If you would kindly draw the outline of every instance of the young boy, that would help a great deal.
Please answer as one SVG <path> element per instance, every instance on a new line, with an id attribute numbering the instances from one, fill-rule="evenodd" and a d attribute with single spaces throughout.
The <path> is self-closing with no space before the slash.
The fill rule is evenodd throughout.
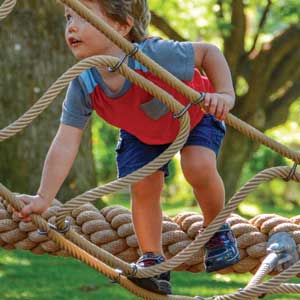
<path id="1" fill-rule="evenodd" d="M 146 0 L 96 0 L 92 1 L 82 0 L 83 4 L 104 20 L 124 37 L 133 42 L 147 55 L 189 86 L 198 91 L 206 92 L 204 103 L 206 110 L 206 115 L 198 105 L 193 105 L 189 110 L 192 128 L 188 139 L 181 152 L 181 163 L 183 174 L 192 187 L 204 215 L 204 227 L 210 223 L 224 206 L 224 187 L 216 168 L 216 159 L 225 131 L 223 120 L 234 104 L 235 97 L 229 69 L 221 52 L 214 46 L 204 43 L 176 42 L 153 38 L 146 39 L 147 26 L 150 20 L 150 14 Z M 35 196 L 23 195 L 19 198 L 27 204 L 18 216 L 24 220 L 28 220 L 31 213 L 41 213 L 47 209 L 57 193 L 68 173 L 76 156 L 84 127 L 93 110 L 107 122 L 121 129 L 117 152 L 118 176 L 122 177 L 140 168 L 164 151 L 175 138 L 179 128 L 179 123 L 165 105 L 137 86 L 131 83 L 116 72 L 112 73 L 105 69 L 93 68 L 84 72 L 70 83 L 64 103 L 60 126 L 47 155 L 38 192 Z M 168 173 L 168 166 L 164 165 L 154 173 L 131 186 L 133 223 L 140 247 L 143 255 L 137 263 L 141 268 L 164 262 L 161 240 L 162 224 L 162 214 L 160 206 L 160 197 L 165 177 Z M 96 55 L 108 55 L 120 57 L 124 54 L 120 49 L 70 8 L 65 7 L 66 26 L 65 37 L 68 46 L 75 57 L 81 59 Z M 239 255 L 236 243 L 228 224 L 224 224 L 206 245 L 205 265 L 208 272 L 219 270 L 238 261 Z M 164 294 L 171 294 L 170 275 L 169 272 L 147 279 L 131 278 L 135 283 L 150 290 Z M 189 101 L 132 58 L 128 58 L 128 66 L 165 89 L 185 106 Z M 199 68 L 204 69 L 209 79 L 200 75 Z"/>

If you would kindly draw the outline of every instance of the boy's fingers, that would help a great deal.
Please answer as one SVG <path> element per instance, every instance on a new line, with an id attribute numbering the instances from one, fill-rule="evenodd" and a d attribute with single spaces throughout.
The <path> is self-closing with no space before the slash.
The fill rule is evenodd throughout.
<path id="1" fill-rule="evenodd" d="M 12 214 L 12 220 L 17 222 L 21 220 L 20 213 L 16 211 L 15 210 Z"/>
<path id="2" fill-rule="evenodd" d="M 225 107 L 220 118 L 221 120 L 225 120 L 226 117 L 229 112 L 229 109 Z"/>
<path id="3" fill-rule="evenodd" d="M 23 218 L 22 221 L 27 223 L 30 222 L 31 222 L 31 218 L 29 217 L 25 217 L 27 218 Z"/>
<path id="4" fill-rule="evenodd" d="M 218 105 L 216 109 L 216 117 L 217 119 L 221 119 L 222 116 L 224 111 L 225 107 L 224 105 Z"/>
<path id="5" fill-rule="evenodd" d="M 21 195 L 16 197 L 20 199 L 19 200 L 23 202 L 25 204 L 29 204 L 31 200 L 26 197 L 26 196 Z"/>
<path id="6" fill-rule="evenodd" d="M 22 218 L 26 218 L 27 217 L 32 213 L 32 209 L 31 204 L 26 205 L 21 211 L 20 214 L 22 217 Z"/>
<path id="7" fill-rule="evenodd" d="M 204 103 L 204 107 L 205 109 L 209 108 L 211 99 L 211 96 L 208 92 L 205 96 Z"/>
<path id="8" fill-rule="evenodd" d="M 215 115 L 217 106 L 217 99 L 214 97 L 212 97 L 210 103 L 209 110 L 207 111 L 211 114 Z"/>

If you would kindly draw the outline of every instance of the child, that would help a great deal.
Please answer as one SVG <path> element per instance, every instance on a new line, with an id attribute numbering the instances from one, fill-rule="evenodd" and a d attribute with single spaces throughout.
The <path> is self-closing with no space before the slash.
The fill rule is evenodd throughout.
<path id="1" fill-rule="evenodd" d="M 235 97 L 229 69 L 221 52 L 214 46 L 204 43 L 176 42 L 153 38 L 146 39 L 146 33 L 150 18 L 147 0 L 96 0 L 92 1 L 82 0 L 83 4 L 104 20 L 124 37 L 133 42 L 147 55 L 195 90 L 206 92 L 204 103 L 206 112 L 202 111 L 199 105 L 193 105 L 189 110 L 192 130 L 186 143 L 181 151 L 181 163 L 183 174 L 192 187 L 204 215 L 204 227 L 210 223 L 224 206 L 224 187 L 216 168 L 216 159 L 225 131 L 223 120 L 234 104 Z M 40 186 L 35 196 L 23 195 L 19 197 L 26 205 L 19 215 L 22 220 L 29 220 L 30 213 L 41 213 L 47 209 L 57 193 L 68 173 L 76 156 L 84 127 L 93 110 L 107 122 L 121 129 L 119 142 L 116 149 L 117 153 L 118 176 L 122 177 L 140 168 L 164 151 L 175 138 L 179 128 L 179 123 L 165 105 L 137 86 L 131 83 L 116 72 L 112 73 L 105 69 L 92 68 L 84 72 L 70 83 L 64 103 L 60 126 L 45 160 Z M 140 247 L 143 255 L 137 263 L 141 268 L 164 262 L 161 240 L 162 224 L 162 214 L 160 206 L 160 197 L 163 186 L 164 178 L 168 173 L 168 166 L 164 165 L 154 173 L 131 186 L 133 223 Z M 65 7 L 66 27 L 65 36 L 67 44 L 76 58 L 81 59 L 96 55 L 108 55 L 120 57 L 124 54 L 120 49 L 70 8 Z M 208 272 L 212 272 L 230 265 L 240 260 L 236 243 L 228 224 L 224 224 L 206 245 L 205 265 Z M 150 290 L 163 294 L 171 294 L 170 273 L 166 272 L 153 278 L 143 279 L 131 278 L 135 283 Z M 132 58 L 128 58 L 128 66 L 165 89 L 185 106 L 189 101 Z M 199 68 L 203 68 L 209 79 L 200 75 Z"/>

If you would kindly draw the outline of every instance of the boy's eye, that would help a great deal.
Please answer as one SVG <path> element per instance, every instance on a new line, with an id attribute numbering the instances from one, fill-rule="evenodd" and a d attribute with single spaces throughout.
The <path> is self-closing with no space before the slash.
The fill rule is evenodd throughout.
<path id="1" fill-rule="evenodd" d="M 70 14 L 66 14 L 66 16 L 65 17 L 67 22 L 70 23 L 71 22 L 73 18 Z"/>

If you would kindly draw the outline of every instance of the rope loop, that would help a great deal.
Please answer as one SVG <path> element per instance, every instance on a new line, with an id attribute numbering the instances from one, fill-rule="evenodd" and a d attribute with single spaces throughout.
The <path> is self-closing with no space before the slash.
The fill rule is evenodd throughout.
<path id="1" fill-rule="evenodd" d="M 123 275 L 123 271 L 120 269 L 116 269 L 114 270 L 118 276 L 111 280 L 112 283 L 121 284 L 121 276 Z"/>
<path id="2" fill-rule="evenodd" d="M 286 178 L 282 179 L 287 182 L 291 180 L 291 179 L 296 173 L 296 171 L 298 164 L 299 163 L 295 162 L 289 173 Z"/>
<path id="3" fill-rule="evenodd" d="M 130 264 L 131 268 L 131 272 L 128 274 L 126 274 L 126 277 L 129 278 L 135 277 L 138 271 L 138 265 L 136 263 L 132 263 Z"/>
<path id="4" fill-rule="evenodd" d="M 115 66 L 111 67 L 108 67 L 108 71 L 112 73 L 112 72 L 116 72 L 121 66 L 126 60 L 127 62 L 128 57 L 131 57 L 136 54 L 139 50 L 140 49 L 136 46 L 134 46 L 133 50 L 127 54 L 124 54 L 124 55 Z"/>
<path id="5" fill-rule="evenodd" d="M 51 223 L 48 223 L 49 228 L 54 230 L 59 233 L 64 234 L 68 232 L 71 228 L 71 222 L 69 220 L 65 220 L 65 227 L 62 229 L 58 229 L 58 227 Z M 48 235 L 49 230 L 44 230 L 38 229 L 37 231 L 39 235 Z"/>
<path id="6" fill-rule="evenodd" d="M 188 110 L 191 106 L 192 104 L 197 105 L 201 103 L 205 98 L 206 94 L 205 92 L 200 92 L 200 96 L 195 100 L 193 100 L 185 106 L 183 110 L 178 113 L 173 114 L 173 118 L 176 119 L 178 119 L 182 117 Z"/>

